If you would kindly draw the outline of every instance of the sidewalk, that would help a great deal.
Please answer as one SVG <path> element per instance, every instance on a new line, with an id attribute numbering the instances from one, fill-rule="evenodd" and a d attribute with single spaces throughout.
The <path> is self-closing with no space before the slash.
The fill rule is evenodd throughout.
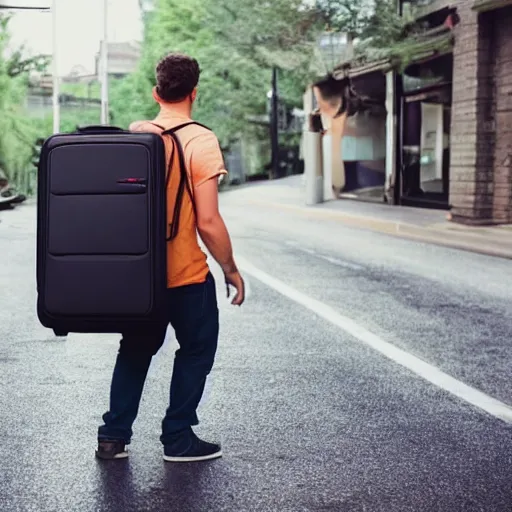
<path id="1" fill-rule="evenodd" d="M 448 221 L 446 211 L 431 210 L 345 200 L 330 201 L 316 206 L 305 206 L 301 175 L 284 179 L 255 184 L 232 190 L 243 196 L 247 202 L 277 209 L 297 212 L 307 217 L 323 218 L 337 221 L 347 226 L 374 231 L 421 242 L 429 243 L 504 258 L 512 259 L 512 225 L 485 227 L 475 227 L 459 225 Z"/>

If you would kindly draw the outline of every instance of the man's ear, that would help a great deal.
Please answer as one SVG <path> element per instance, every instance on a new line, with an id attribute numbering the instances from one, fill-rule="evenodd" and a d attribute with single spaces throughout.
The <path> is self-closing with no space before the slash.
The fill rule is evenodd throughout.
<path id="1" fill-rule="evenodd" d="M 156 86 L 152 88 L 152 94 L 154 101 L 160 104 L 162 101 L 158 94 Z"/>
<path id="2" fill-rule="evenodd" d="M 192 91 L 191 96 L 191 102 L 194 103 L 197 97 L 197 87 Z"/>

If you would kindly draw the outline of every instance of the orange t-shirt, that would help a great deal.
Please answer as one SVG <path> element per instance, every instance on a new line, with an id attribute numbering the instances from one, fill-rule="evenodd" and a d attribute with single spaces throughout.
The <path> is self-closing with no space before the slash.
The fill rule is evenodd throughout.
<path id="1" fill-rule="evenodd" d="M 206 254 L 201 250 L 198 240 L 197 225 L 192 202 L 186 189 L 182 203 L 178 233 L 172 241 L 168 242 L 167 255 L 167 286 L 171 288 L 204 282 L 209 271 Z M 190 125 L 175 133 L 182 144 L 191 190 L 210 180 L 227 173 L 223 157 L 218 140 L 214 133 L 198 125 Z M 180 179 L 180 173 L 176 151 L 167 192 L 167 200 L 169 216 L 173 212 Z M 190 121 L 189 119 L 162 112 L 153 122 L 167 129 L 173 128 Z M 169 136 L 164 136 L 167 159 L 169 163 L 173 145 L 173 139 Z M 172 217 L 167 219 L 169 225 L 172 221 Z"/>

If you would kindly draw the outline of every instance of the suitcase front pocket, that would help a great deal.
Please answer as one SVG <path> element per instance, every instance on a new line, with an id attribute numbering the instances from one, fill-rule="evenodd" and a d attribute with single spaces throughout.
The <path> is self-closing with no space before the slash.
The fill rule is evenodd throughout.
<path id="1" fill-rule="evenodd" d="M 152 284 L 149 278 L 150 272 L 150 261 L 149 257 L 89 256 L 48 257 L 46 272 L 46 287 L 45 294 L 47 312 L 56 316 L 88 317 L 143 316 L 152 308 Z"/>
<path id="2" fill-rule="evenodd" d="M 149 194 L 149 153 L 145 146 L 133 144 L 83 144 L 55 148 L 51 153 L 50 199 L 48 207 L 48 252 L 52 255 L 141 255 L 150 251 L 149 226 L 150 199 Z"/>
<path id="3" fill-rule="evenodd" d="M 141 255 L 149 252 L 148 197 L 144 194 L 120 194 L 118 195 L 81 196 L 60 196 L 52 198 L 49 209 L 50 219 L 48 237 L 48 252 L 53 255 Z"/>

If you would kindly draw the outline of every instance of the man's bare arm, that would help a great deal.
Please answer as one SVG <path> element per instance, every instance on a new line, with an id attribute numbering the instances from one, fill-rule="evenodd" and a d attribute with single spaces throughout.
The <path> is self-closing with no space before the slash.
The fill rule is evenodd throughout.
<path id="1" fill-rule="evenodd" d="M 232 302 L 233 305 L 241 306 L 245 300 L 245 283 L 238 270 L 234 260 L 232 246 L 229 234 L 218 208 L 218 191 L 216 178 L 212 178 L 195 188 L 195 196 L 197 215 L 198 232 L 213 258 L 218 262 L 224 273 L 227 286 L 227 294 L 230 295 L 229 285 L 233 286 L 236 290 L 236 294 Z"/>
<path id="2" fill-rule="evenodd" d="M 232 246 L 230 237 L 224 222 L 220 214 L 218 206 L 218 189 L 217 178 L 209 180 L 195 189 L 195 198 L 197 214 L 197 223 L 198 231 L 204 243 L 214 259 L 218 262 L 225 274 L 237 272 L 237 268 L 234 260 Z"/>

